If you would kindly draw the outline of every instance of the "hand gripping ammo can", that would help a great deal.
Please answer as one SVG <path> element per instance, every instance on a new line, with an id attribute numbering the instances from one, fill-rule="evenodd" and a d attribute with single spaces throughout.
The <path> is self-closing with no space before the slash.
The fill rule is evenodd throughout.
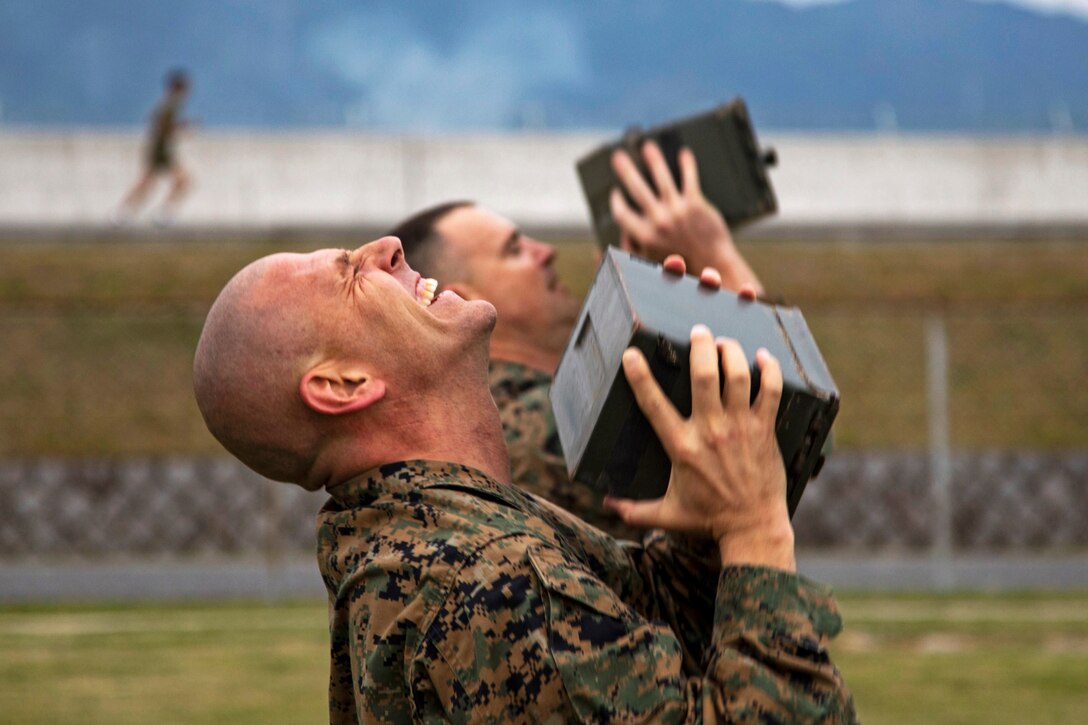
<path id="1" fill-rule="evenodd" d="M 738 97 L 709 111 L 644 130 L 638 127 L 629 128 L 621 138 L 598 147 L 579 160 L 576 167 L 598 241 L 602 248 L 620 243 L 620 229 L 611 214 L 609 196 L 613 188 L 623 188 L 611 167 L 611 156 L 616 149 L 625 149 L 652 189 L 654 182 L 642 158 L 641 147 L 646 140 L 653 140 L 660 146 L 678 189 L 681 182 L 678 154 L 681 147 L 689 147 L 696 156 L 702 193 L 722 214 L 730 228 L 734 230 L 777 211 L 777 202 L 767 171 L 777 163 L 777 155 L 774 149 L 760 150 L 745 102 Z M 639 206 L 628 195 L 628 201 L 634 209 Z"/>
<path id="2" fill-rule="evenodd" d="M 588 294 L 554 376 L 550 397 L 569 476 L 617 496 L 645 499 L 663 495 L 672 468 L 663 447 L 637 403 L 620 365 L 623 351 L 630 346 L 638 347 L 646 356 L 656 380 L 681 415 L 691 415 L 690 330 L 695 323 L 705 323 L 714 335 L 736 338 L 743 347 L 753 371 L 753 399 L 758 387 L 758 370 L 754 362 L 755 351 L 764 346 L 781 364 L 784 386 L 776 422 L 776 435 L 786 468 L 788 510 L 792 517 L 807 481 L 818 473 L 823 463 L 824 446 L 839 406 L 839 393 L 799 309 L 742 299 L 731 292 L 706 288 L 695 277 L 666 274 L 661 266 L 609 247 Z"/>

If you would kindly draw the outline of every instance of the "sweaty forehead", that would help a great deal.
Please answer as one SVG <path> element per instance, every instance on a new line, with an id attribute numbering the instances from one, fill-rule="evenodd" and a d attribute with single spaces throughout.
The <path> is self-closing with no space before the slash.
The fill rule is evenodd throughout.
<path id="1" fill-rule="evenodd" d="M 342 251 L 329 249 L 306 254 L 292 253 L 280 253 L 267 256 L 252 264 L 248 270 L 251 282 L 258 294 L 268 294 L 285 297 L 296 291 L 335 283 L 338 274 L 337 261 L 342 255 Z"/>
<path id="2" fill-rule="evenodd" d="M 345 253 L 341 250 L 323 249 L 308 253 L 281 253 L 270 255 L 262 260 L 263 266 L 263 276 L 271 281 L 287 282 L 293 280 L 304 280 L 308 278 L 331 274 L 336 272 L 336 261 Z"/>

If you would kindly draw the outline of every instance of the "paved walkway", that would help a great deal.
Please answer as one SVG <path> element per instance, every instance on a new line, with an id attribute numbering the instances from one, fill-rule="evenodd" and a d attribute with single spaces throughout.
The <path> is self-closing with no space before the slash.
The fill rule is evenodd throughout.
<path id="1" fill-rule="evenodd" d="M 28 602 L 215 599 L 261 599 L 324 598 L 324 589 L 313 560 L 293 560 L 271 563 L 256 560 L 214 562 L 141 562 L 98 564 L 75 563 L 34 566 L 24 564 L 0 565 L 0 603 Z M 856 555 L 821 554 L 799 557 L 799 570 L 810 578 L 830 584 L 839 589 L 860 590 L 928 590 L 947 589 L 970 590 L 1088 590 L 1088 553 L 1078 555 L 1047 557 L 1010 556 L 1006 557 L 961 556 L 945 563 L 922 557 L 860 557 Z"/>

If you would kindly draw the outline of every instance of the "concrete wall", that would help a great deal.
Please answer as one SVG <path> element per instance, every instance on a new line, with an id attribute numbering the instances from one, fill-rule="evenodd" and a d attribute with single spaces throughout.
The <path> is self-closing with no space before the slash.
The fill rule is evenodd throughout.
<path id="1" fill-rule="evenodd" d="M 183 141 L 179 154 L 197 182 L 178 220 L 180 224 L 238 226 L 310 225 L 385 225 L 424 205 L 453 198 L 474 198 L 528 225 L 586 227 L 587 215 L 572 162 L 604 139 L 606 134 L 528 134 L 415 137 L 338 132 L 265 133 L 204 130 Z M 994 137 L 858 135 L 809 135 L 765 133 L 760 141 L 777 149 L 780 163 L 771 175 L 782 207 L 777 224 L 1088 224 L 1088 136 Z M 54 132 L 0 129 L 0 225 L 102 225 L 138 173 L 141 138 L 138 132 Z"/>

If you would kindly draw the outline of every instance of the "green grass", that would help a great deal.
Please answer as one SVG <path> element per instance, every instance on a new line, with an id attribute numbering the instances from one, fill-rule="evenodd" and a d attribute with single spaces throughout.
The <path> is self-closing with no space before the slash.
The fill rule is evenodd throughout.
<path id="1" fill-rule="evenodd" d="M 1088 392 L 1083 383 L 1088 364 L 1088 242 L 808 243 L 762 240 L 741 244 L 769 291 L 802 307 L 841 390 L 844 402 L 836 426 L 837 447 L 900 449 L 924 447 L 927 438 L 924 322 L 929 315 L 943 315 L 950 336 L 952 444 L 959 448 L 1081 448 L 1088 439 Z M 219 445 L 206 433 L 191 397 L 190 365 L 203 317 L 219 289 L 245 262 L 283 248 L 283 244 L 120 243 L 116 244 L 17 244 L 0 247 L 0 380 L 0 456 L 220 453 Z M 572 289 L 583 293 L 593 277 L 593 245 L 573 242 L 561 246 L 556 267 Z"/>
<path id="2" fill-rule="evenodd" d="M 327 723 L 327 631 L 324 605 L 310 602 L 272 606 L 244 605 L 69 607 L 0 610 L 0 710 L 4 723 L 83 723 L 89 724 L 160 723 Z"/>
<path id="3" fill-rule="evenodd" d="M 53 723 L 326 723 L 327 634 L 324 604 L 317 601 L 280 604 L 235 604 L 0 607 L 0 719 L 10 724 Z M 833 655 L 853 692 L 861 719 L 867 723 L 1067 723 L 1088 722 L 1088 593 L 986 595 L 846 594 L 838 598 L 847 629 L 832 647 Z"/>
<path id="4" fill-rule="evenodd" d="M 846 630 L 833 647 L 833 656 L 855 695 L 858 712 L 866 723 L 1061 723 L 1088 722 L 1088 599 L 1088 595 L 1037 595 L 905 596 L 857 595 L 839 598 L 846 620 Z"/>

